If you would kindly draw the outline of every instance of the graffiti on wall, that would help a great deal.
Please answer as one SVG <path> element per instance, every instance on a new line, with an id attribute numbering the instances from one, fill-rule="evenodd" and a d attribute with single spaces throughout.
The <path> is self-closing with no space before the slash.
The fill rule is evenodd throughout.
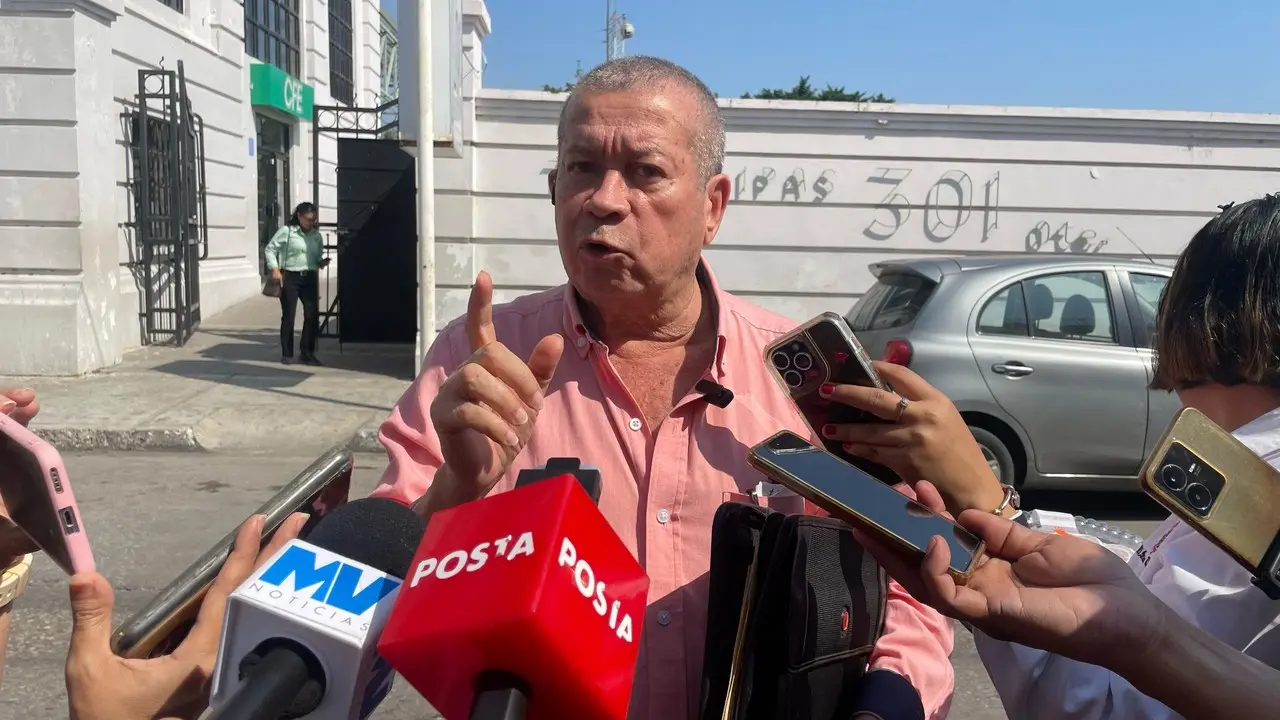
<path id="1" fill-rule="evenodd" d="M 806 188 L 806 176 L 803 168 L 796 168 L 778 184 L 774 182 L 778 177 L 774 168 L 765 166 L 755 169 L 749 177 L 749 169 L 744 167 L 734 178 L 734 201 L 748 200 L 754 202 L 766 201 L 822 203 L 835 188 L 834 180 L 835 172 L 829 169 L 823 170 L 813 181 L 811 187 Z M 771 185 L 779 188 L 776 200 L 772 192 L 765 195 Z"/>
<path id="2" fill-rule="evenodd" d="M 808 180 L 804 167 L 797 167 L 783 178 L 773 166 L 745 166 L 734 175 L 733 201 L 748 203 L 828 204 L 872 210 L 871 220 L 858 230 L 860 235 L 877 243 L 886 243 L 906 229 L 917 232 L 931 242 L 941 244 L 952 240 L 963 227 L 980 224 L 980 233 L 965 236 L 986 244 L 1001 226 L 1001 174 L 997 171 L 979 182 L 964 169 L 951 169 L 941 173 L 924 192 L 907 190 L 908 177 L 918 184 L 917 168 L 907 167 L 877 167 L 859 183 L 840 185 L 840 194 L 836 195 L 836 171 L 824 168 L 815 179 Z M 1065 222 L 1053 227 L 1048 220 L 1039 220 L 1026 230 L 1022 245 L 1026 252 L 1097 254 L 1113 243 L 1096 230 Z"/>
<path id="3" fill-rule="evenodd" d="M 1073 228 L 1066 222 L 1053 229 L 1047 221 L 1040 221 L 1026 234 L 1025 247 L 1027 252 L 1040 252 L 1094 254 L 1099 252 L 1111 242 L 1108 238 L 1099 239 L 1095 230 L 1084 228 Z"/>
<path id="4" fill-rule="evenodd" d="M 884 194 L 873 206 L 877 215 L 861 232 L 866 238 L 882 242 L 889 240 L 911 221 L 918 209 L 923 233 L 931 242 L 942 243 L 950 239 L 974 217 L 975 202 L 974 183 L 970 175 L 962 170 L 950 170 L 942 174 L 929 188 L 924 197 L 915 202 L 898 190 L 912 173 L 912 168 L 878 168 L 865 182 L 884 187 Z M 987 242 L 992 230 L 998 229 L 1000 176 L 998 172 L 982 185 L 983 201 L 979 207 L 982 224 L 981 242 Z"/>

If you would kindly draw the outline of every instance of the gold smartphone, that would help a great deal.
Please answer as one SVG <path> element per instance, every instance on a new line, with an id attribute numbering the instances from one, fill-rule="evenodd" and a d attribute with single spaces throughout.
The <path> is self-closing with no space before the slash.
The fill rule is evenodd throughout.
<path id="1" fill-rule="evenodd" d="M 1267 567 L 1273 564 L 1268 554 L 1280 533 L 1280 473 L 1232 435 L 1197 410 L 1185 408 L 1178 412 L 1140 471 L 1140 483 L 1146 493 L 1227 553 L 1264 583 L 1276 586 L 1277 581 Z"/>
<path id="2" fill-rule="evenodd" d="M 750 464 L 762 473 L 807 499 L 837 518 L 892 542 L 903 550 L 922 558 L 932 537 L 940 535 L 949 546 L 951 555 L 949 573 L 959 582 L 966 580 L 977 567 L 984 551 L 984 541 L 863 471 L 789 431 L 782 431 L 752 448 L 748 456 Z"/>
<path id="3" fill-rule="evenodd" d="M 230 554 L 239 531 L 238 526 L 162 590 L 144 607 L 120 625 L 111 636 L 111 648 L 118 656 L 134 659 L 152 658 L 170 653 L 183 641 L 194 624 L 205 596 Z M 278 527 L 294 512 L 306 512 L 312 516 L 299 534 L 303 538 L 329 512 L 347 502 L 354 463 L 353 455 L 344 447 L 335 447 L 318 459 L 255 512 L 266 517 L 261 542 L 264 548 Z"/>

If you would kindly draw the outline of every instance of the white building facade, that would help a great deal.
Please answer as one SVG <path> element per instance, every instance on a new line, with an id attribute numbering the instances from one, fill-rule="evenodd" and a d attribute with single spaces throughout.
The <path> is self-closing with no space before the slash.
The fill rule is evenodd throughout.
<path id="1" fill-rule="evenodd" d="M 204 120 L 206 242 L 200 247 L 200 307 L 204 318 L 259 292 L 260 244 L 295 203 L 312 199 L 312 106 L 335 104 L 374 108 L 381 102 L 380 11 L 368 0 L 0 0 L 0 228 L 0 374 L 76 374 L 112 365 L 146 338 L 140 293 L 136 174 L 138 70 L 183 66 L 191 110 Z M 867 265 L 898 256 L 1093 252 L 1169 263 L 1220 204 L 1280 190 L 1280 116 L 1042 108 L 852 104 L 728 99 L 720 101 L 729 132 L 726 171 L 735 183 L 724 226 L 706 255 L 725 289 L 800 321 L 827 309 L 845 313 L 873 281 Z M 547 191 L 563 94 L 484 88 L 484 41 L 492 29 L 484 0 L 432 0 L 432 36 L 435 181 L 435 286 L 419 285 L 441 326 L 464 312 L 470 285 L 481 268 L 493 274 L 498 302 L 564 282 Z M 416 153 L 416 2 L 400 8 L 400 141 Z M 323 137 L 319 151 L 320 220 L 332 220 L 337 202 L 336 141 Z"/>
<path id="2" fill-rule="evenodd" d="M 725 171 L 734 181 L 723 227 L 705 255 L 724 288 L 799 321 L 829 309 L 844 314 L 873 282 L 868 265 L 890 259 L 916 256 L 1021 253 L 1095 253 L 1170 263 L 1220 205 L 1280 191 L 1280 115 L 891 104 L 886 105 L 729 99 L 720 101 L 728 132 Z M 436 299 L 440 326 L 464 312 L 470 284 L 481 268 L 493 275 L 497 302 L 564 282 L 547 191 L 547 172 L 554 166 L 557 120 L 565 95 L 481 88 L 468 97 L 465 158 L 438 162 Z"/>
<path id="3" fill-rule="evenodd" d="M 381 39 L 387 21 L 373 0 L 0 0 L 0 198 L 0 330 L 5 338 L 0 355 L 0 375 L 75 375 L 119 363 L 125 350 L 149 341 L 142 265 L 146 237 L 169 243 L 172 228 L 145 221 L 159 206 L 167 212 L 181 194 L 194 218 L 185 232 L 198 246 L 197 306 L 205 318 L 260 291 L 260 246 L 298 202 L 313 200 L 312 109 L 319 104 L 376 107 L 383 99 Z M 169 119 L 139 121 L 140 70 L 151 72 L 142 102 L 154 114 L 177 79 L 163 74 L 181 63 L 190 113 L 200 118 L 171 137 L 193 137 L 190 149 L 200 152 L 192 132 L 202 125 L 203 172 L 185 175 L 179 171 L 189 152 L 164 145 Z M 319 198 L 324 216 L 335 204 L 335 141 L 321 142 Z M 177 281 L 160 252 L 150 277 L 153 290 Z M 192 179 L 186 186 L 157 181 L 170 176 Z M 143 164 L 151 189 L 139 190 Z"/>

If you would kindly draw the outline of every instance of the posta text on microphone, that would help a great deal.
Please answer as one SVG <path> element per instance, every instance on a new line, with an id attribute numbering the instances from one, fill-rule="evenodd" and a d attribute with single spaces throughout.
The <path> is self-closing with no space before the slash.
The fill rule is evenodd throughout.
<path id="1" fill-rule="evenodd" d="M 619 720 L 627 716 L 649 584 L 642 567 L 604 519 L 574 476 L 567 473 L 433 514 L 378 645 L 379 653 L 447 720 L 468 718 L 480 680 L 495 673 L 517 678 L 527 694 L 527 717 L 537 720 Z"/>
<path id="2" fill-rule="evenodd" d="M 393 679 L 392 668 L 376 654 L 376 640 L 390 613 L 424 527 L 420 517 L 396 501 L 370 498 L 346 504 L 330 513 L 306 540 L 292 540 L 252 574 L 229 598 L 214 676 L 210 703 L 216 718 L 252 718 L 305 717 L 309 720 L 347 720 L 366 718 L 386 696 Z"/>

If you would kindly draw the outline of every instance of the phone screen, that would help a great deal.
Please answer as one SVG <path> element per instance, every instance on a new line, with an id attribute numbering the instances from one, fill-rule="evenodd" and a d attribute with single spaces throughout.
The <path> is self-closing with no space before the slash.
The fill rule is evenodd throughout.
<path id="1" fill-rule="evenodd" d="M 203 595 L 220 571 L 230 553 L 239 530 L 238 526 L 163 589 L 141 610 L 118 627 L 112 635 L 112 649 L 117 655 L 134 658 L 156 657 L 171 652 L 184 640 L 195 622 Z M 329 452 L 314 463 L 255 512 L 266 516 L 262 545 L 269 543 L 271 535 L 288 516 L 295 512 L 307 512 L 311 516 L 298 535 L 303 539 L 332 510 L 344 504 L 348 499 L 353 461 L 349 451 Z"/>
<path id="2" fill-rule="evenodd" d="M 65 541 L 63 523 L 69 523 L 65 532 L 79 532 L 79 523 L 72 509 L 64 520 L 57 511 L 46 488 L 45 473 L 36 455 L 8 433 L 0 432 L 0 494 L 11 518 L 29 537 L 63 569 L 73 568 L 69 550 Z M 55 492 L 62 481 L 57 468 L 48 468 L 54 478 Z"/>
<path id="3" fill-rule="evenodd" d="M 961 575 L 969 574 L 981 542 L 977 537 L 859 469 L 820 449 L 793 433 L 785 432 L 767 441 L 753 451 L 758 459 L 782 472 L 774 479 L 810 500 L 834 515 L 923 553 L 932 536 L 941 536 L 951 549 L 951 571 Z"/>

